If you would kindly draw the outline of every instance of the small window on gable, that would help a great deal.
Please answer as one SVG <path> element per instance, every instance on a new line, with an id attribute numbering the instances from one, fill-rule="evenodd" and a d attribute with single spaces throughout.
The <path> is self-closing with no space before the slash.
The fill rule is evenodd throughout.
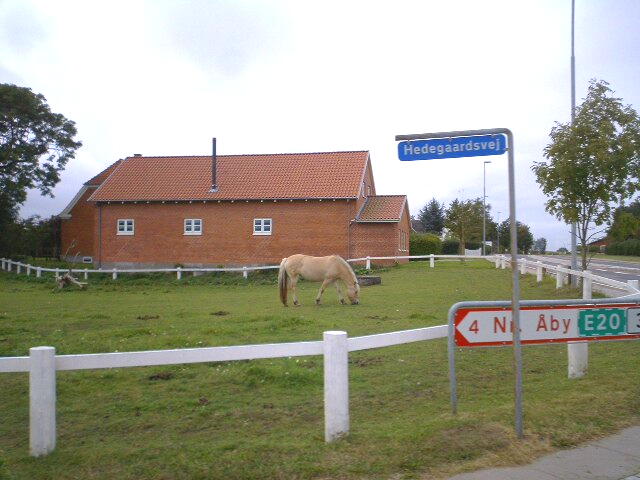
<path id="1" fill-rule="evenodd" d="M 366 183 L 363 181 L 361 188 L 361 195 L 364 199 L 365 195 L 366 187 Z"/>
<path id="2" fill-rule="evenodd" d="M 184 219 L 184 235 L 202 235 L 202 219 Z"/>
<path id="3" fill-rule="evenodd" d="M 253 226 L 253 235 L 272 235 L 272 219 L 268 218 L 255 218 Z"/>
<path id="4" fill-rule="evenodd" d="M 117 235 L 134 235 L 134 219 L 118 219 L 117 224 Z"/>

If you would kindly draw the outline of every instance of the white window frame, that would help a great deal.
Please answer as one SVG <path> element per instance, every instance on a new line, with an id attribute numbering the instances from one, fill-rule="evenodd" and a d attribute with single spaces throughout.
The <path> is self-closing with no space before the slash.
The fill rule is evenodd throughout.
<path id="1" fill-rule="evenodd" d="M 117 219 L 117 235 L 135 235 L 135 219 Z"/>
<path id="2" fill-rule="evenodd" d="M 272 235 L 273 227 L 273 222 L 272 218 L 253 218 L 253 235 L 263 236 L 268 235 Z M 268 226 L 268 230 L 264 228 Z"/>
<path id="3" fill-rule="evenodd" d="M 202 219 L 190 218 L 188 219 L 184 219 L 183 230 L 183 235 L 192 236 L 202 235 L 203 227 L 203 223 Z"/>

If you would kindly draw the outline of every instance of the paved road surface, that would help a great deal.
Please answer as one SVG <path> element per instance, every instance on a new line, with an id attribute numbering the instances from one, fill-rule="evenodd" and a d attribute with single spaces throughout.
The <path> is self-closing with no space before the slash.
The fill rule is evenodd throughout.
<path id="1" fill-rule="evenodd" d="M 599 259 L 590 261 L 588 269 L 594 274 L 626 283 L 629 280 L 640 280 L 640 263 L 628 262 L 613 260 L 605 260 Z M 542 256 L 530 255 L 526 258 L 536 261 L 541 261 L 544 263 L 558 264 L 566 267 L 570 265 L 571 261 L 569 256 L 548 256 L 546 255 Z"/>

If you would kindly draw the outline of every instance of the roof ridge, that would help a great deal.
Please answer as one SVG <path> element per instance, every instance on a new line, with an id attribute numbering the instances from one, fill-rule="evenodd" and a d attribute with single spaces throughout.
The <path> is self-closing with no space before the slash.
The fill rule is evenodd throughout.
<path id="1" fill-rule="evenodd" d="M 329 151 L 307 152 L 291 152 L 269 153 L 232 154 L 221 155 L 219 153 L 216 157 L 237 157 L 260 156 L 294 155 L 322 155 L 338 153 L 369 153 L 369 150 L 347 150 L 343 151 Z M 128 159 L 143 158 L 208 158 L 212 156 L 205 154 L 203 155 L 153 155 L 127 156 Z"/>
<path id="2" fill-rule="evenodd" d="M 408 195 L 404 194 L 387 194 L 383 195 L 370 195 L 367 197 L 405 197 Z"/>

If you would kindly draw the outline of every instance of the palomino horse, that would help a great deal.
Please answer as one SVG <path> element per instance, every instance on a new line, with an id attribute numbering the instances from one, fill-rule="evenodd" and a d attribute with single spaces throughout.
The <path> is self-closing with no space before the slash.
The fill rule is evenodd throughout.
<path id="1" fill-rule="evenodd" d="M 341 257 L 337 255 L 318 257 L 297 254 L 285 258 L 281 261 L 278 278 L 280 298 L 283 304 L 287 307 L 287 297 L 289 288 L 292 289 L 294 305 L 299 305 L 296 289 L 297 280 L 301 276 L 308 281 L 321 281 L 322 284 L 316 298 L 316 304 L 320 304 L 320 299 L 327 286 L 334 282 L 341 303 L 345 305 L 345 300 L 338 283 L 342 282 L 345 286 L 348 297 L 352 305 L 360 303 L 358 297 L 360 288 L 356 277 L 350 265 Z"/>

